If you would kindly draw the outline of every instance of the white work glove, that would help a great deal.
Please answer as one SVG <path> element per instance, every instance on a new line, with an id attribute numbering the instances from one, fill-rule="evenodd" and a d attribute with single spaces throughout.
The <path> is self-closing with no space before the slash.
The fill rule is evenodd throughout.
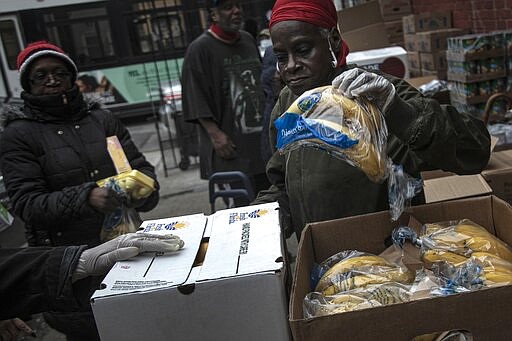
<path id="1" fill-rule="evenodd" d="M 117 261 L 125 260 L 134 257 L 143 252 L 173 252 L 177 251 L 183 247 L 184 243 L 178 236 L 172 235 L 157 235 L 141 233 L 129 233 L 117 237 L 111 240 L 93 248 L 85 250 L 81 255 L 79 259 L 78 264 L 72 277 L 72 282 L 93 275 L 103 275 L 107 273 Z"/>
<path id="2" fill-rule="evenodd" d="M 332 86 L 337 89 L 346 97 L 351 99 L 362 96 L 379 108 L 384 115 L 389 105 L 394 98 L 396 91 L 394 85 L 385 78 L 374 73 L 357 68 L 353 68 L 344 72 L 335 78 L 332 82 Z"/>

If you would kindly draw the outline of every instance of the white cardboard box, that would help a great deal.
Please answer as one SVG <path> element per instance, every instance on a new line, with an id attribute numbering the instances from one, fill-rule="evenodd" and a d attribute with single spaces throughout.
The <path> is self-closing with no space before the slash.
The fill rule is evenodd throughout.
<path id="1" fill-rule="evenodd" d="M 161 256 L 146 254 L 128 261 L 118 262 L 104 279 L 105 289 L 97 290 L 90 301 L 102 341 L 115 340 L 266 340 L 290 340 L 290 334 L 287 319 L 288 315 L 285 285 L 285 270 L 283 260 L 283 247 L 278 215 L 278 203 L 272 203 L 219 211 L 211 216 L 195 215 L 163 219 L 144 222 L 141 227 L 154 233 L 172 233 L 180 236 L 185 242 L 185 247 L 177 253 Z M 201 241 L 208 240 L 208 248 L 202 266 L 192 267 Z"/>

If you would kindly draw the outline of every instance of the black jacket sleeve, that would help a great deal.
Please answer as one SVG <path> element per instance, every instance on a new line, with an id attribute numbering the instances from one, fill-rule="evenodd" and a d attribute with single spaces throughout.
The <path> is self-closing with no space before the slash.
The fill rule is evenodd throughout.
<path id="1" fill-rule="evenodd" d="M 80 246 L 50 248 L 44 247 L 32 247 L 20 249 L 0 249 L 0 300 L 1 304 L 0 313 L 0 320 L 51 310 L 70 311 L 81 309 L 89 303 L 87 299 L 78 299 L 75 294 L 71 280 L 72 273 L 76 267 L 79 258 L 85 247 Z M 88 299 L 89 292 L 85 295 Z"/>

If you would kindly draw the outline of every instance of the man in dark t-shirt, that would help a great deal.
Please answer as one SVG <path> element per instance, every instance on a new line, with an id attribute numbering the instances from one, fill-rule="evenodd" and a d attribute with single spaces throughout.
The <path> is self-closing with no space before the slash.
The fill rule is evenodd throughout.
<path id="1" fill-rule="evenodd" d="M 260 147 L 260 139 L 263 122 L 264 96 L 260 83 L 261 63 L 258 49 L 249 33 L 240 30 L 242 23 L 242 11 L 238 0 L 213 0 L 211 14 L 213 23 L 205 32 L 190 44 L 185 55 L 182 74 L 184 115 L 186 120 L 200 124 L 200 158 L 201 178 L 208 179 L 211 174 L 221 171 L 241 171 L 250 177 L 255 193 L 270 186 L 265 174 L 265 165 L 261 158 Z"/>

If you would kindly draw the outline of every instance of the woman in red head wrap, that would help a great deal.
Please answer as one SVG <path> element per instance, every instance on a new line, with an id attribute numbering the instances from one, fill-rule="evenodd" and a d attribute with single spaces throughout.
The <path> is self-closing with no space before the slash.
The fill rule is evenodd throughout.
<path id="1" fill-rule="evenodd" d="M 348 50 L 338 30 L 336 10 L 331 0 L 276 0 L 269 25 L 271 37 L 280 75 L 286 85 L 280 94 L 271 116 L 271 122 L 284 113 L 303 92 L 321 86 L 331 85 L 347 98 L 363 97 L 371 101 L 383 114 L 388 128 L 387 151 L 393 162 L 401 165 L 408 174 L 417 177 L 422 170 L 441 169 L 464 174 L 478 173 L 486 166 L 489 156 L 490 138 L 485 126 L 482 122 L 463 113 L 458 113 L 452 106 L 442 106 L 433 99 L 424 98 L 418 91 L 403 80 L 375 71 L 368 71 L 345 64 Z M 283 155 L 276 151 L 277 132 L 273 122 L 269 128 L 270 142 L 274 153 L 267 165 L 267 174 L 273 186 L 269 190 L 260 192 L 254 203 L 279 201 L 282 226 L 288 234 L 295 232 L 298 238 L 307 223 L 373 212 L 389 209 L 387 182 L 379 183 L 372 182 L 362 170 L 319 149 L 306 147 L 294 149 Z"/>

